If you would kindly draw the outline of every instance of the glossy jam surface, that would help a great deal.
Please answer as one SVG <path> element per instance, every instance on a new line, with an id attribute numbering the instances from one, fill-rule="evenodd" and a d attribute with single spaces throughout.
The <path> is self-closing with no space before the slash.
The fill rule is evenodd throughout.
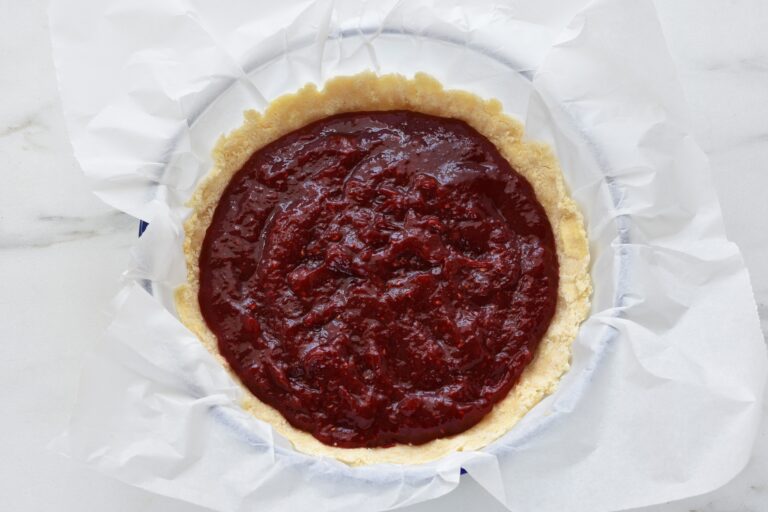
<path id="1" fill-rule="evenodd" d="M 343 447 L 382 447 L 400 443 L 418 444 L 463 431 L 480 421 L 512 388 L 531 359 L 556 309 L 558 266 L 552 229 L 528 182 L 518 175 L 490 142 L 462 121 L 403 111 L 349 113 L 326 118 L 287 135 L 256 152 L 231 181 L 220 200 L 201 249 L 199 302 L 206 322 L 218 339 L 220 350 L 245 385 L 261 400 L 279 410 L 293 426 L 308 432 L 326 444 Z"/>

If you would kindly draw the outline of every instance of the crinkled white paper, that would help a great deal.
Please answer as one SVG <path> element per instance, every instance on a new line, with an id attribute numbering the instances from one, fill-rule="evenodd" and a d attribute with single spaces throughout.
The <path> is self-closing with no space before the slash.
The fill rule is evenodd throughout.
<path id="1" fill-rule="evenodd" d="M 101 199 L 151 224 L 134 249 L 135 260 L 106 338 L 85 364 L 79 403 L 62 444 L 65 451 L 130 484 L 222 511 L 271 510 L 386 510 L 448 493 L 458 484 L 461 467 L 512 511 L 596 512 L 639 506 L 705 492 L 729 480 L 747 461 L 755 434 L 766 376 L 766 357 L 747 274 L 737 248 L 726 240 L 705 157 L 687 132 L 684 103 L 651 0 L 507 2 L 307 0 L 302 1 L 80 0 L 51 3 L 51 32 L 63 103 L 76 155 Z M 272 99 L 301 85 L 367 69 L 383 72 L 429 72 L 448 86 L 500 99 L 506 111 L 524 120 L 530 138 L 550 141 L 559 156 L 569 187 L 585 213 L 592 250 L 593 310 L 574 345 L 573 366 L 556 393 L 540 404 L 510 433 L 481 452 L 459 453 L 426 465 L 350 468 L 336 461 L 297 454 L 283 438 L 238 408 L 239 388 L 175 317 L 169 292 L 185 278 L 181 246 L 184 203 L 211 163 L 209 154 L 218 136 L 240 125 L 243 109 L 262 108 Z"/>

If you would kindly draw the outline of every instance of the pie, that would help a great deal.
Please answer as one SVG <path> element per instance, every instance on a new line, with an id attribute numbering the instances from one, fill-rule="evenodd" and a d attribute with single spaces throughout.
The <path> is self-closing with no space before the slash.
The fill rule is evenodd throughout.
<path id="1" fill-rule="evenodd" d="M 264 113 L 246 112 L 244 126 L 221 138 L 214 151 L 215 166 L 190 199 L 184 246 L 189 278 L 175 293 L 179 316 L 244 388 L 244 408 L 270 424 L 301 452 L 334 457 L 349 464 L 428 462 L 453 451 L 480 449 L 505 433 L 531 408 L 554 389 L 569 366 L 572 341 L 589 308 L 588 246 L 581 215 L 567 191 L 557 162 L 547 145 L 525 141 L 521 124 L 502 113 L 500 102 L 446 89 L 430 76 L 376 75 L 371 72 L 329 80 L 321 91 L 312 85 L 274 100 Z"/>

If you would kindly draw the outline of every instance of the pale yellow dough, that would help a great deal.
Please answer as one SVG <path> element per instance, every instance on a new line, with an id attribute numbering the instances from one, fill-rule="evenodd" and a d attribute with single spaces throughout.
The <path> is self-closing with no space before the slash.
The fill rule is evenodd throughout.
<path id="1" fill-rule="evenodd" d="M 333 457 L 351 465 L 382 463 L 416 464 L 434 460 L 452 452 L 480 449 L 506 433 L 537 403 L 555 390 L 561 377 L 569 369 L 572 343 L 588 311 L 591 292 L 588 245 L 581 214 L 568 194 L 558 163 L 548 146 L 540 143 L 523 141 L 523 125 L 503 113 L 498 100 L 485 100 L 464 91 L 446 90 L 432 77 L 419 73 L 412 80 L 396 74 L 379 76 L 367 71 L 358 75 L 331 79 L 320 91 L 313 85 L 307 85 L 294 94 L 284 95 L 272 102 L 263 114 L 247 110 L 244 125 L 219 140 L 213 152 L 215 166 L 199 186 L 189 202 L 192 212 L 185 224 L 185 253 L 189 281 L 176 291 L 176 306 L 181 319 L 230 372 L 235 380 L 240 381 L 217 350 L 217 341 L 203 319 L 198 302 L 199 272 L 198 261 L 202 242 L 221 194 L 233 175 L 255 151 L 286 134 L 322 118 L 344 112 L 404 109 L 440 116 L 462 119 L 492 141 L 512 166 L 531 183 L 550 220 L 555 235 L 560 268 L 559 294 L 555 316 L 539 347 L 535 357 L 511 392 L 479 423 L 461 434 L 434 440 L 422 445 L 398 445 L 390 448 L 352 449 L 333 447 L 322 443 L 309 434 L 292 427 L 278 411 L 260 401 L 244 387 L 243 407 L 291 441 L 296 449 L 307 454 Z"/>

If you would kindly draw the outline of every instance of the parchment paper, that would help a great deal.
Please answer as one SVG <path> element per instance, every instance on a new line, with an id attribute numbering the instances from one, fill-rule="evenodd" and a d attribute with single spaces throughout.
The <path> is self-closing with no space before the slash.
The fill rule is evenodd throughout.
<path id="1" fill-rule="evenodd" d="M 706 492 L 726 482 L 746 464 L 755 435 L 766 378 L 766 357 L 748 277 L 737 248 L 726 239 L 705 156 L 687 132 L 685 105 L 651 0 L 507 2 L 329 1 L 77 0 L 51 3 L 52 42 L 65 114 L 76 156 L 102 200 L 151 224 L 137 244 L 111 327 L 84 366 L 80 395 L 70 429 L 57 442 L 58 449 L 132 485 L 222 511 L 279 510 L 385 510 L 441 496 L 457 486 L 462 468 L 512 511 L 605 511 L 640 506 Z M 449 86 L 500 99 L 506 111 L 525 121 L 529 138 L 549 141 L 557 151 L 570 189 L 585 213 L 592 252 L 593 308 L 574 345 L 573 365 L 557 392 L 538 405 L 508 434 L 481 452 L 457 453 L 433 463 L 416 466 L 381 465 L 357 468 L 295 452 L 287 441 L 238 407 L 239 388 L 175 316 L 169 292 L 185 279 L 181 248 L 184 202 L 211 165 L 210 152 L 218 136 L 240 125 L 245 108 L 262 109 L 270 100 L 301 85 L 364 70 L 409 74 L 425 70 Z"/>

